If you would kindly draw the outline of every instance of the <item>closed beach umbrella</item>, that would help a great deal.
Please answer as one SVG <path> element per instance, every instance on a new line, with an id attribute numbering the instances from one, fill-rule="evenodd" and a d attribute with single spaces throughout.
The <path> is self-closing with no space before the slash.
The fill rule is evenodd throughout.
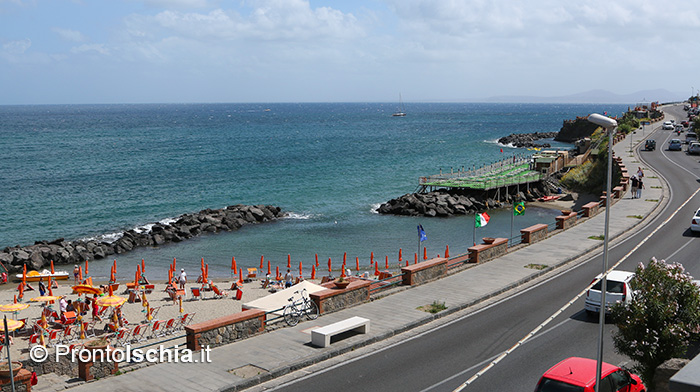
<path id="1" fill-rule="evenodd" d="M 347 258 L 347 254 L 348 253 L 344 252 L 343 260 L 343 264 L 346 264 Z"/>
<path id="2" fill-rule="evenodd" d="M 79 277 L 78 281 L 81 282 L 83 281 L 83 279 L 82 266 L 79 266 L 78 269 L 78 279 Z"/>
<path id="3" fill-rule="evenodd" d="M 176 271 L 177 270 L 176 265 L 176 258 L 174 258 L 173 261 L 173 271 Z"/>
<path id="4" fill-rule="evenodd" d="M 141 273 L 145 275 L 145 259 L 142 259 L 141 264 Z"/>
<path id="5" fill-rule="evenodd" d="M 414 259 L 414 264 L 417 264 L 418 258 L 418 254 L 416 253 L 413 255 L 415 256 Z"/>
<path id="6" fill-rule="evenodd" d="M 179 296 L 179 312 L 182 314 L 184 312 L 182 300 L 182 296 Z"/>
<path id="7" fill-rule="evenodd" d="M 205 276 L 204 283 L 207 283 L 208 281 L 208 273 L 209 267 L 208 269 L 208 264 L 209 263 L 205 264 Z"/>
<path id="8" fill-rule="evenodd" d="M 329 273 L 332 272 L 332 265 L 331 258 L 329 258 L 328 261 L 328 271 Z"/>
<path id="9" fill-rule="evenodd" d="M 379 263 L 375 263 L 375 271 L 374 273 L 377 277 L 379 275 L 378 264 Z"/>
<path id="10" fill-rule="evenodd" d="M 445 258 L 449 258 L 450 257 L 449 254 L 449 245 L 446 245 L 445 256 Z"/>
<path id="11" fill-rule="evenodd" d="M 271 275 L 271 263 L 268 259 L 267 268 L 267 274 L 270 275 Z"/>
<path id="12" fill-rule="evenodd" d="M 291 268 L 291 258 L 290 254 L 288 254 L 287 267 L 287 268 Z"/>
<path id="13" fill-rule="evenodd" d="M 359 263 L 359 257 L 356 257 L 356 271 L 360 272 L 358 271 L 360 270 Z"/>
<path id="14" fill-rule="evenodd" d="M 388 256 L 389 255 L 385 256 L 385 269 L 387 269 L 387 271 L 389 267 Z"/>
<path id="15" fill-rule="evenodd" d="M 261 255 L 260 262 L 260 266 L 261 272 L 262 274 L 262 270 L 264 265 L 264 255 Z M 268 274 L 270 273 L 268 270 Z"/>
<path id="16" fill-rule="evenodd" d="M 398 260 L 399 262 L 403 261 L 402 258 L 402 250 L 400 247 L 399 252 Z"/>
<path id="17" fill-rule="evenodd" d="M 315 254 L 315 267 L 317 268 L 319 267 L 318 254 Z"/>
<path id="18" fill-rule="evenodd" d="M 235 257 L 232 257 L 231 268 L 231 274 L 234 274 L 236 270 L 237 272 L 237 267 L 235 259 Z"/>
<path id="19" fill-rule="evenodd" d="M 315 265 L 312 265 L 311 280 L 316 279 L 316 269 Z"/>
<path id="20" fill-rule="evenodd" d="M 300 260 L 299 265 L 299 275 L 301 278 L 302 274 L 302 263 Z"/>
<path id="21" fill-rule="evenodd" d="M 370 263 L 373 264 L 374 262 L 374 254 L 372 251 L 371 254 Z"/>
<path id="22" fill-rule="evenodd" d="M 55 274 L 54 263 L 54 262 L 52 259 L 50 262 L 50 268 L 51 274 Z"/>
<path id="23" fill-rule="evenodd" d="M 342 278 L 346 277 L 346 275 L 344 266 L 344 264 L 342 269 L 341 267 L 341 273 L 340 277 L 344 277 Z"/>
<path id="24" fill-rule="evenodd" d="M 19 290 L 18 297 L 20 301 L 23 299 L 24 288 L 24 284 L 20 284 L 18 287 L 18 292 Z"/>
<path id="25" fill-rule="evenodd" d="M 88 260 L 85 260 L 85 275 L 86 277 L 89 276 L 88 267 Z"/>
<path id="26" fill-rule="evenodd" d="M 244 283 L 242 276 L 242 268 L 239 268 L 239 277 L 238 284 L 241 285 Z"/>
<path id="27" fill-rule="evenodd" d="M 279 266 L 276 266 L 276 280 L 281 280 L 281 277 L 279 271 Z"/>

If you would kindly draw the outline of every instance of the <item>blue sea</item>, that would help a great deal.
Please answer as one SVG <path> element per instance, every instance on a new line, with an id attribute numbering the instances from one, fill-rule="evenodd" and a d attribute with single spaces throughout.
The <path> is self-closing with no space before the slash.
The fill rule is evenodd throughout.
<path id="1" fill-rule="evenodd" d="M 271 223 L 247 226 L 237 231 L 205 235 L 181 243 L 142 249 L 90 263 L 92 277 L 106 277 L 115 257 L 120 277 L 133 277 L 137 263 L 145 259 L 149 277 L 165 278 L 168 265 L 176 257 L 178 265 L 196 271 L 202 258 L 210 265 L 210 276 L 228 276 L 232 256 L 241 267 L 258 267 L 261 256 L 283 269 L 290 254 L 295 268 L 302 262 L 307 275 L 316 254 L 324 265 L 330 257 L 338 267 L 345 253 L 352 268 L 357 256 L 362 267 L 368 267 L 371 253 L 383 263 L 386 255 L 395 267 L 400 247 L 410 260 L 418 249 L 417 224 L 422 224 L 429 238 L 424 243 L 430 256 L 443 255 L 447 244 L 452 255 L 465 252 L 472 243 L 474 217 L 428 218 L 377 215 L 373 210 L 390 199 L 416 191 L 419 177 L 466 167 L 478 167 L 525 151 L 496 144 L 496 140 L 511 133 L 559 131 L 563 121 L 595 112 L 622 114 L 628 105 L 495 104 L 463 103 L 405 103 L 406 117 L 392 117 L 396 104 L 368 103 L 273 103 L 269 104 L 184 104 L 0 106 L 0 136 L 3 148 L 0 157 L 0 247 L 32 244 L 38 240 L 97 238 L 112 240 L 125 230 L 207 208 L 218 208 L 239 203 L 279 205 L 290 217 Z M 476 237 L 510 237 L 511 217 L 508 210 L 492 210 L 490 224 L 477 230 Z M 551 223 L 558 211 L 532 207 L 515 219 L 514 233 L 534 223 Z M 568 144 L 552 142 L 556 148 L 571 148 Z"/>

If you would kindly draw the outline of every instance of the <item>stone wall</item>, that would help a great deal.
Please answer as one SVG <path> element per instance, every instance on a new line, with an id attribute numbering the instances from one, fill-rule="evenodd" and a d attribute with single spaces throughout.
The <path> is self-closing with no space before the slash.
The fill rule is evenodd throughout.
<path id="1" fill-rule="evenodd" d="M 469 260 L 472 263 L 484 262 L 501 256 L 508 252 L 508 239 L 504 238 L 495 238 L 491 244 L 485 243 L 468 248 Z"/>
<path id="2" fill-rule="evenodd" d="M 362 303 L 369 302 L 370 298 L 370 286 L 372 282 L 361 280 L 354 280 L 344 289 L 333 288 L 324 290 L 309 294 L 310 299 L 315 302 L 319 309 L 319 314 L 327 313 L 347 308 Z"/>
<path id="3" fill-rule="evenodd" d="M 531 244 L 542 240 L 547 237 L 548 229 L 548 225 L 544 224 L 537 224 L 520 230 L 521 234 L 521 242 L 525 244 Z"/>
<path id="4" fill-rule="evenodd" d="M 411 286 L 423 284 L 440 278 L 447 275 L 447 258 L 435 258 L 430 260 L 424 261 L 416 264 L 401 268 L 403 279 L 402 284 L 406 286 Z"/>
<path id="5" fill-rule="evenodd" d="M 572 211 L 567 214 L 562 213 L 562 215 L 556 217 L 556 228 L 562 230 L 566 230 L 572 227 L 576 224 L 577 220 L 577 213 Z"/>
<path id="6" fill-rule="evenodd" d="M 204 346 L 215 347 L 250 337 L 264 330 L 266 315 L 264 311 L 255 309 L 251 309 L 234 314 L 203 322 L 185 327 L 187 344 L 187 348 L 193 351 L 198 351 Z"/>

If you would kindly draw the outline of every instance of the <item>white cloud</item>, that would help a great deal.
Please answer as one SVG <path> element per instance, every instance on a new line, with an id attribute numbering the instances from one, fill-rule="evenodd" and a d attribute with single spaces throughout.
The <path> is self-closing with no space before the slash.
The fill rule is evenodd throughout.
<path id="1" fill-rule="evenodd" d="M 75 30 L 59 28 L 53 28 L 52 30 L 60 36 L 64 40 L 72 42 L 83 42 L 88 39 L 80 32 Z"/>
<path id="2" fill-rule="evenodd" d="M 70 52 L 74 54 L 91 53 L 96 53 L 104 55 L 108 55 L 109 51 L 104 44 L 86 44 L 71 48 Z"/>
<path id="3" fill-rule="evenodd" d="M 32 43 L 30 39 L 23 39 L 21 40 L 11 41 L 7 43 L 3 44 L 3 51 L 9 54 L 22 54 L 26 52 L 30 48 Z"/>

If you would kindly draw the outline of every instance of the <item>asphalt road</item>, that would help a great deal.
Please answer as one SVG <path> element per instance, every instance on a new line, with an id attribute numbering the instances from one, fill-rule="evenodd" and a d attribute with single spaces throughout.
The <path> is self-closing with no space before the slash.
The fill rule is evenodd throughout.
<path id="1" fill-rule="evenodd" d="M 509 348 L 583 289 L 601 271 L 602 257 L 601 253 L 573 268 L 500 302 L 422 335 L 364 357 L 280 386 L 284 391 L 325 391 L 332 387 L 337 390 L 389 391 L 451 391 L 478 371 L 497 355 Z M 543 372 L 557 362 L 569 356 L 595 357 L 597 353 L 598 319 L 587 319 L 581 299 L 536 336 L 466 388 L 465 391 L 509 391 L 532 390 Z M 674 212 L 700 185 L 698 159 L 683 152 L 667 151 L 668 140 L 672 137 L 672 132 L 659 130 L 652 135 L 657 141 L 657 151 L 639 153 L 646 167 L 654 167 L 671 187 L 669 203 L 661 213 L 645 227 L 626 239 L 611 246 L 609 260 L 611 264 L 622 258 Z M 700 278 L 700 265 L 697 254 L 700 237 L 693 237 L 688 230 L 691 215 L 700 205 L 700 196 L 696 196 L 670 221 L 624 262 L 619 269 L 633 271 L 639 262 L 645 262 L 654 257 L 682 263 L 692 275 Z M 607 324 L 604 348 L 604 361 L 620 365 L 628 364 L 628 359 L 615 353 L 611 338 L 612 324 Z M 686 113 L 679 107 L 665 109 L 668 118 L 685 119 Z"/>

